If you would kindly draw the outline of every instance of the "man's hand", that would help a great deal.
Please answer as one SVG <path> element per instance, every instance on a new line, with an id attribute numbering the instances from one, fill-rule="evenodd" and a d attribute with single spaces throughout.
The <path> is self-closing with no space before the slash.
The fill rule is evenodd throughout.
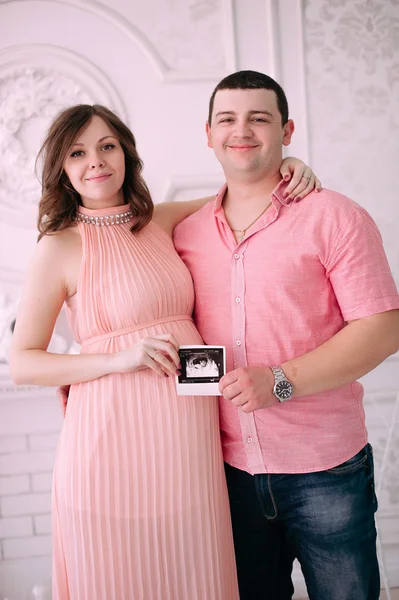
<path id="1" fill-rule="evenodd" d="M 241 409 L 244 413 L 249 413 L 259 409 L 266 408 L 279 403 L 277 398 L 273 395 L 272 391 L 274 386 L 274 377 L 269 367 L 241 367 L 226 374 L 220 381 L 219 388 L 221 393 L 225 399 L 230 400 L 233 405 Z"/>
<path id="2" fill-rule="evenodd" d="M 70 388 L 72 386 L 68 385 L 57 387 L 56 394 L 62 410 L 64 418 L 66 414 L 66 412 L 67 406 Z"/>

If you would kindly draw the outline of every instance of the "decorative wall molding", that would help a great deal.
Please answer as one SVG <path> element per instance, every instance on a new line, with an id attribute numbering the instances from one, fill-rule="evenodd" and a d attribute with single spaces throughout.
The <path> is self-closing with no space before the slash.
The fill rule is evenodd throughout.
<path id="1" fill-rule="evenodd" d="M 42 2 L 47 3 L 61 4 L 74 7 L 78 9 L 95 15 L 106 20 L 114 25 L 125 35 L 136 43 L 152 64 L 160 78 L 164 79 L 168 69 L 155 49 L 146 37 L 142 34 L 138 28 L 131 24 L 126 20 L 116 11 L 94 0 L 41 0 Z M 35 2 L 37 0 L 2 0 L 0 6 L 10 4 Z"/>
<path id="2" fill-rule="evenodd" d="M 11 297 L 0 292 L 0 367 L 8 364 L 9 354 L 15 322 L 17 316 L 19 301 L 19 296 Z M 74 354 L 79 353 L 80 349 L 79 345 L 74 341 L 70 334 L 69 329 L 65 332 L 62 321 L 65 320 L 65 312 L 62 310 L 58 319 L 53 333 L 47 349 L 50 352 L 60 354 Z M 0 385 L 0 394 L 5 391 L 9 392 L 15 387 L 8 375 L 8 367 L 4 367 L 2 374 L 3 378 L 2 385 Z M 31 386 L 25 387 L 25 389 L 31 389 Z"/>
<path id="3" fill-rule="evenodd" d="M 221 0 L 223 16 L 223 29 L 224 43 L 226 62 L 226 69 L 227 73 L 221 74 L 219 78 L 224 76 L 229 73 L 234 72 L 238 70 L 238 54 L 236 30 L 237 25 L 234 16 L 234 0 Z"/>
<path id="4" fill-rule="evenodd" d="M 17 270 L 3 266 L 0 266 L 0 283 L 11 283 L 12 285 L 21 286 L 23 282 L 24 275 L 22 271 Z"/>
<path id="5" fill-rule="evenodd" d="M 269 74 L 278 81 L 282 81 L 282 54 L 281 41 L 279 32 L 278 13 L 278 6 L 276 0 L 265 0 L 266 24 L 266 39 L 269 58 L 270 61 L 269 66 Z"/>
<path id="6" fill-rule="evenodd" d="M 180 175 L 169 178 L 163 196 L 163 202 L 171 202 L 181 198 L 182 194 L 187 192 L 187 197 L 184 199 L 191 199 L 195 192 L 199 195 L 205 196 L 207 194 L 211 195 L 216 194 L 218 190 L 223 184 L 223 175 L 209 175 L 201 177 L 197 176 L 186 176 Z"/>
<path id="7" fill-rule="evenodd" d="M 271 17 L 274 31 L 278 32 L 278 41 L 272 49 L 278 79 L 286 93 L 291 112 L 295 122 L 295 133 L 291 145 L 286 149 L 290 155 L 298 156 L 308 164 L 312 164 L 310 149 L 310 137 L 305 56 L 303 10 L 303 0 L 266 0 L 267 10 Z"/>
<path id="8" fill-rule="evenodd" d="M 379 498 L 384 493 L 384 505 L 382 511 L 395 511 L 399 518 L 399 433 L 398 429 L 399 423 L 399 389 L 385 392 L 365 393 L 364 404 L 366 414 L 370 440 L 373 445 L 376 471 L 376 487 Z"/>
<path id="9" fill-rule="evenodd" d="M 30 44 L 23 46 L 16 46 L 3 49 L 0 53 L 0 179 L 2 183 L 0 190 L 0 217 L 3 222 L 19 227 L 31 227 L 34 223 L 37 203 L 40 193 L 40 185 L 35 175 L 34 168 L 36 153 L 40 146 L 40 139 L 51 120 L 62 108 L 79 103 L 102 103 L 108 105 L 125 118 L 125 109 L 122 101 L 108 77 L 96 66 L 77 54 L 65 49 L 43 44 Z M 35 134 L 37 145 L 35 149 L 26 146 L 23 130 L 28 127 L 33 128 Z"/>
<path id="10" fill-rule="evenodd" d="M 397 0 L 368 0 L 364 2 L 353 2 L 349 0 L 304 0 L 305 47 L 309 113 L 311 120 L 312 165 L 326 186 L 346 194 L 367 209 L 379 225 L 391 267 L 399 285 L 399 240 L 398 236 L 399 208 L 396 197 L 397 158 L 399 151 L 399 13 Z"/>
<path id="11" fill-rule="evenodd" d="M 195 63 L 187 69 L 170 67 L 165 59 L 167 52 L 159 38 L 155 43 L 149 39 L 149 35 L 145 33 L 137 26 L 114 9 L 95 0 L 39 0 L 44 3 L 60 4 L 72 7 L 106 20 L 117 28 L 126 36 L 136 44 L 148 59 L 161 81 L 168 83 L 183 81 L 211 81 L 224 77 L 228 71 L 235 71 L 236 57 L 234 37 L 232 0 L 208 0 L 208 3 L 200 2 L 191 4 L 188 9 L 195 11 L 216 8 L 220 8 L 223 23 L 221 23 L 223 40 L 221 45 L 224 55 L 223 64 L 214 68 L 196 68 Z M 20 3 L 37 2 L 37 0 L 0 0 L 0 10 L 2 5 Z M 206 44 L 202 52 L 210 52 L 214 55 L 215 49 L 210 44 Z M 175 37 L 172 32 L 167 37 L 169 41 Z M 192 37 L 187 39 L 188 44 L 192 43 Z M 177 45 L 175 51 L 180 51 Z"/>
<path id="12" fill-rule="evenodd" d="M 41 44 L 37 43 L 6 47 L 0 51 L 0 78 L 9 76 L 18 69 L 24 67 L 39 68 L 53 70 L 72 78 L 80 86 L 81 90 L 93 97 L 94 101 L 106 103 L 111 108 L 117 112 L 122 119 L 126 119 L 126 108 L 119 93 L 106 73 L 95 64 L 85 57 L 66 48 L 49 44 Z M 61 89 L 57 95 L 66 94 L 65 90 Z M 32 0 L 13 0 L 18 2 L 31 1 Z"/>

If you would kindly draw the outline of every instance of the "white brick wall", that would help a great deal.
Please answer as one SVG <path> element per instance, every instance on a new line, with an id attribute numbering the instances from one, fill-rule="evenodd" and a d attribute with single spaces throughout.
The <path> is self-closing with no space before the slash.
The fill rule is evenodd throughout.
<path id="1" fill-rule="evenodd" d="M 37 535 L 50 534 L 51 534 L 51 517 L 50 513 L 45 515 L 40 515 L 34 516 L 34 530 Z"/>
<path id="2" fill-rule="evenodd" d="M 27 450 L 27 440 L 26 436 L 5 436 L 0 438 L 0 454 L 5 454 L 17 452 L 23 452 Z"/>
<path id="3" fill-rule="evenodd" d="M 31 557 L 44 556 L 51 554 L 51 536 L 39 536 L 15 539 L 3 540 L 3 558 L 7 559 Z"/>
<path id="4" fill-rule="evenodd" d="M 62 416 L 53 390 L 46 390 L 37 398 L 17 396 L 9 399 L 0 398 L 0 599 L 4 590 L 24 589 L 22 595 L 10 596 L 17 600 L 24 599 L 33 582 L 48 581 L 51 571 L 51 502 L 52 472 Z M 19 580 L 17 573 L 26 573 L 27 581 L 23 577 Z"/>
<path id="5" fill-rule="evenodd" d="M 2 497 L 0 500 L 0 510 L 2 515 L 6 517 L 9 516 L 19 516 L 31 514 L 31 515 L 38 514 L 45 514 L 51 511 L 51 495 L 48 493 L 39 493 L 35 494 L 26 494 L 8 497 Z"/>
<path id="6" fill-rule="evenodd" d="M 48 585 L 48 589 L 51 590 L 51 557 L 49 554 L 45 556 L 23 558 L 22 557 L 0 561 L 0 598 L 6 597 L 9 600 L 26 600 L 33 597 L 30 594 L 34 584 L 42 583 Z M 50 591 L 46 597 L 46 600 L 52 599 Z"/>
<path id="7" fill-rule="evenodd" d="M 0 455 L 0 475 L 9 475 L 27 473 L 38 473 L 51 471 L 54 463 L 55 451 L 31 452 Z"/>
<path id="8" fill-rule="evenodd" d="M 62 423 L 62 416 L 58 401 L 55 396 L 55 390 L 49 388 L 49 390 L 39 390 L 38 397 L 30 396 L 29 400 L 22 398 L 17 398 L 13 397 L 7 402 L 0 401 L 0 436 L 35 434 L 42 434 L 47 433 L 52 435 L 59 430 Z"/>
<path id="9" fill-rule="evenodd" d="M 32 516 L 25 516 L 27 517 L 22 517 L 0 518 L 0 539 L 9 539 L 16 538 L 33 535 L 34 531 L 33 526 Z"/>
<path id="10" fill-rule="evenodd" d="M 47 473 L 33 474 L 31 476 L 31 484 L 33 492 L 51 492 L 53 475 L 51 471 Z"/>
<path id="11" fill-rule="evenodd" d="M 36 451 L 49 450 L 53 451 L 57 446 L 59 437 L 58 431 L 54 433 L 49 433 L 47 432 L 39 434 L 33 434 L 28 436 L 29 448 L 32 451 Z"/>
<path id="12" fill-rule="evenodd" d="M 19 475 L 17 476 L 5 476 L 0 477 L 0 496 L 12 495 L 30 491 L 30 483 L 28 475 Z"/>

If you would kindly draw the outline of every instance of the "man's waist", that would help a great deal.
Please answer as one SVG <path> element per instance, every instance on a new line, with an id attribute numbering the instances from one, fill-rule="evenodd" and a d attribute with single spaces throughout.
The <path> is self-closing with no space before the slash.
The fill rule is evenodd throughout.
<path id="1" fill-rule="evenodd" d="M 220 424 L 224 457 L 229 464 L 252 473 L 259 472 L 290 473 L 311 472 L 330 468 L 335 461 L 340 459 L 360 444 L 367 441 L 364 412 L 362 403 L 363 395 L 363 386 L 356 382 L 332 391 L 317 395 L 291 399 L 287 402 L 247 414 L 234 407 L 224 399 L 220 399 Z"/>

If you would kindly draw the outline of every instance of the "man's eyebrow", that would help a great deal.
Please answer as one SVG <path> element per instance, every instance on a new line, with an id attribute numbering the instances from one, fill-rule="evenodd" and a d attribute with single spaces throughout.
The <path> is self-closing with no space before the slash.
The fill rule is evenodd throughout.
<path id="1" fill-rule="evenodd" d="M 269 111 L 265 110 L 251 110 L 247 112 L 251 115 L 256 114 L 264 114 L 273 119 L 274 115 Z M 215 117 L 218 117 L 224 115 L 233 115 L 237 114 L 233 111 L 221 111 L 217 113 L 216 113 Z"/>
<path id="2" fill-rule="evenodd" d="M 109 138 L 118 139 L 114 136 L 112 135 L 108 135 L 103 137 L 98 140 L 98 143 L 100 143 L 106 139 Z M 73 144 L 73 146 L 84 146 L 84 144 L 82 143 L 76 142 L 78 143 Z"/>
<path id="3" fill-rule="evenodd" d="M 221 116 L 224 115 L 232 115 L 237 114 L 233 111 L 221 111 L 217 113 L 216 113 L 215 117 Z"/>
<path id="4" fill-rule="evenodd" d="M 249 111 L 249 114 L 264 114 L 270 117 L 270 118 L 274 118 L 274 116 L 270 111 L 264 110 L 253 110 Z"/>

